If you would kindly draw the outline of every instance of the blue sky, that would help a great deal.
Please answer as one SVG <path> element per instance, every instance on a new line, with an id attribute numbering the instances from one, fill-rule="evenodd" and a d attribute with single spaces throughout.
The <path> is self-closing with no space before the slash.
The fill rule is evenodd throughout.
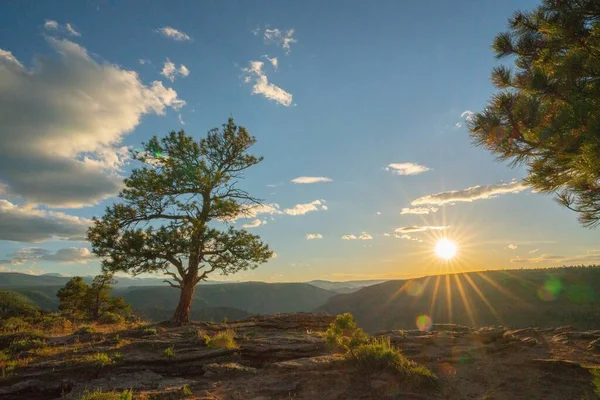
<path id="1" fill-rule="evenodd" d="M 400 278 L 454 270 L 537 267 L 600 261 L 597 232 L 579 227 L 575 214 L 560 207 L 547 195 L 535 194 L 519 182 L 526 171 L 495 162 L 488 151 L 471 146 L 466 123 L 470 112 L 481 110 L 494 91 L 488 76 L 496 63 L 489 45 L 515 10 L 535 7 L 535 1 L 463 1 L 437 1 L 171 2 L 12 2 L 3 4 L 0 16 L 0 193 L 0 270 L 41 273 L 94 274 L 100 269 L 81 238 L 90 217 L 101 215 L 105 206 L 113 202 L 119 181 L 133 166 L 126 158 L 126 148 L 135 148 L 150 137 L 181 129 L 199 138 L 231 116 L 259 139 L 253 151 L 266 157 L 263 163 L 248 171 L 244 186 L 270 206 L 269 211 L 235 224 L 262 224 L 253 228 L 278 254 L 268 264 L 230 278 L 237 280 L 301 281 L 319 278 L 332 280 Z M 450 265 L 432 256 L 436 240 L 444 236 L 458 242 L 458 256 Z M 292 183 L 298 177 L 326 177 L 329 182 Z"/>

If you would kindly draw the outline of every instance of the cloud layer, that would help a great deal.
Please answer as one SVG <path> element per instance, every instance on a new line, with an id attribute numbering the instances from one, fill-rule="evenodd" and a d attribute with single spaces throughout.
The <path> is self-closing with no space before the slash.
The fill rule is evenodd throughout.
<path id="1" fill-rule="evenodd" d="M 530 187 L 521 181 L 512 181 L 514 182 L 496 184 L 481 186 L 475 186 L 462 190 L 447 191 L 418 198 L 411 202 L 411 206 L 430 205 L 440 205 L 457 202 L 472 202 L 476 200 L 487 199 L 493 198 L 501 194 L 518 193 L 528 189 Z"/>
<path id="2" fill-rule="evenodd" d="M 12 265 L 20 265 L 30 261 L 47 261 L 65 263 L 75 263 L 84 264 L 91 260 L 95 260 L 96 256 L 87 248 L 79 248 L 73 247 L 60 249 L 54 253 L 46 249 L 34 247 L 30 247 L 21 249 L 15 253 L 11 254 L 12 260 L 1 260 L 4 261 L 10 261 Z"/>
<path id="3" fill-rule="evenodd" d="M 91 221 L 86 219 L 68 215 L 61 212 L 46 211 L 33 208 L 29 206 L 21 206 L 15 205 L 5 200 L 0 199 L 0 240 L 5 240 L 23 242 L 40 242 L 55 238 L 62 238 L 74 240 L 83 240 Z"/>
<path id="4" fill-rule="evenodd" d="M 28 201 L 56 207 L 78 207 L 94 204 L 117 193 L 122 182 L 119 172 L 128 154 L 127 149 L 119 145 L 123 137 L 138 125 L 142 116 L 150 113 L 162 115 L 167 107 L 178 109 L 185 104 L 173 89 L 165 88 L 159 80 L 146 87 L 140 80 L 136 72 L 122 69 L 114 64 L 97 63 L 84 48 L 70 41 L 49 38 L 48 42 L 58 55 L 58 58 L 38 58 L 34 70 L 28 70 L 8 51 L 0 50 L 0 143 L 0 180 L 7 184 L 9 194 L 21 196 Z M 31 118 L 30 113 L 35 111 L 35 118 Z"/>
<path id="5" fill-rule="evenodd" d="M 415 233 L 428 231 L 435 230 L 445 230 L 449 228 L 449 226 L 405 226 L 407 227 L 402 227 L 395 229 L 395 232 L 398 233 L 402 234 Z"/>

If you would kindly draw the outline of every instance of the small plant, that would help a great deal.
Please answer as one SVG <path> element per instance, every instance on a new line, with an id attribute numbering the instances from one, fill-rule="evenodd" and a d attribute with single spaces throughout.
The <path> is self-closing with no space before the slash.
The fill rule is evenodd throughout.
<path id="1" fill-rule="evenodd" d="M 175 357 L 175 352 L 173 346 L 170 346 L 165 349 L 164 354 L 167 359 L 171 359 Z"/>
<path id="2" fill-rule="evenodd" d="M 227 317 L 225 317 L 222 319 L 222 323 L 224 324 L 227 324 L 229 321 Z"/>
<path id="3" fill-rule="evenodd" d="M 206 345 L 210 348 L 225 348 L 230 349 L 239 348 L 235 340 L 235 335 L 234 331 L 230 330 L 226 330 L 218 333 L 212 336 L 206 335 L 204 339 Z"/>
<path id="4" fill-rule="evenodd" d="M 107 353 L 94 353 L 96 354 L 87 355 L 76 362 L 94 365 L 102 367 L 112 364 L 113 362 L 110 357 Z"/>
<path id="5" fill-rule="evenodd" d="M 355 361 L 359 368 L 369 372 L 388 371 L 400 376 L 406 380 L 409 384 L 416 386 L 421 386 L 431 384 L 437 382 L 437 376 L 426 367 L 409 360 L 403 355 L 401 351 L 390 344 L 389 338 L 374 339 L 371 343 L 361 345 L 355 348 L 350 358 Z"/>
<path id="6" fill-rule="evenodd" d="M 123 322 L 124 321 L 123 317 L 118 314 L 110 312 L 104 312 L 99 316 L 98 321 L 101 324 L 119 324 Z"/>
<path id="7" fill-rule="evenodd" d="M 335 320 L 330 325 L 328 329 L 325 333 L 326 340 L 329 346 L 334 350 L 353 354 L 355 348 L 369 342 L 369 337 L 362 329 L 358 328 L 352 314 L 347 313 L 336 316 Z"/>
<path id="8" fill-rule="evenodd" d="M 189 387 L 188 385 L 185 385 L 181 388 L 182 394 L 185 397 L 189 396 L 193 396 L 193 392 L 192 391 Z"/>
<path id="9" fill-rule="evenodd" d="M 74 333 L 77 334 L 82 335 L 87 334 L 91 334 L 95 332 L 94 328 L 90 326 L 86 325 L 85 325 L 81 327 Z"/>
<path id="10" fill-rule="evenodd" d="M 133 390 L 125 390 L 122 392 L 118 392 L 114 391 L 110 392 L 104 392 L 97 390 L 92 392 L 86 391 L 78 400 L 133 400 Z"/>
<path id="11" fill-rule="evenodd" d="M 39 339 L 22 339 L 20 340 L 16 340 L 12 342 L 9 346 L 9 350 L 14 353 L 17 352 L 24 351 L 32 349 L 36 349 L 44 347 L 45 343 Z"/>
<path id="12" fill-rule="evenodd" d="M 592 375 L 592 381 L 594 388 L 595 394 L 599 396 L 600 396 L 600 368 L 594 368 L 589 370 Z"/>
<path id="13" fill-rule="evenodd" d="M 0 323 L 0 329 L 4 332 L 16 333 L 26 331 L 31 328 L 31 324 L 25 320 L 19 317 L 10 317 Z"/>
<path id="14" fill-rule="evenodd" d="M 122 354 L 119 352 L 117 352 L 113 354 L 112 359 L 115 361 L 113 362 L 118 362 L 122 360 L 123 358 Z"/>
<path id="15" fill-rule="evenodd" d="M 148 327 L 143 329 L 143 334 L 146 335 L 156 335 L 158 331 L 157 330 L 155 327 Z"/>

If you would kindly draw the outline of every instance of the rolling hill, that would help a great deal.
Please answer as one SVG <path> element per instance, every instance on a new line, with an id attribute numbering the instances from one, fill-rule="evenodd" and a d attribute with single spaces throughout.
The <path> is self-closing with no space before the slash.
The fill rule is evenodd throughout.
<path id="1" fill-rule="evenodd" d="M 564 267 L 566 268 L 490 271 L 441 275 L 408 280 L 394 280 L 363 288 L 351 294 L 338 294 L 316 310 L 333 314 L 349 312 L 354 315 L 359 325 L 369 331 L 393 329 L 416 329 L 417 317 L 425 315 L 418 323 L 456 323 L 469 326 L 502 325 L 514 328 L 541 326 L 571 325 L 581 329 L 600 329 L 600 267 Z"/>

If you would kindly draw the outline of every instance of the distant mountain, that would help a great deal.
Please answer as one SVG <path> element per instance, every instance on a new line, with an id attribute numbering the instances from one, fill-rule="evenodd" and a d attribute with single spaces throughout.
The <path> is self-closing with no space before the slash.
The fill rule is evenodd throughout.
<path id="1" fill-rule="evenodd" d="M 513 328 L 540 326 L 572 325 L 580 329 L 600 329 L 600 267 L 565 267 L 563 268 L 495 271 L 441 275 L 408 280 L 395 280 L 363 288 L 354 293 L 336 295 L 316 310 L 333 314 L 349 312 L 354 315 L 359 325 L 369 331 L 392 329 L 416 329 L 417 323 L 424 324 L 430 320 L 434 323 L 456 323 L 469 326 L 504 325 Z M 418 316 L 427 315 L 417 321 Z"/>
<path id="2" fill-rule="evenodd" d="M 364 287 L 370 286 L 384 282 L 384 280 L 360 280 L 339 282 L 323 280 L 312 280 L 307 283 L 320 288 L 333 291 L 339 293 L 352 293 Z"/>
<path id="3" fill-rule="evenodd" d="M 220 320 L 225 317 L 229 319 L 240 319 L 250 315 L 310 311 L 324 304 L 331 297 L 337 293 L 305 283 L 280 283 L 246 282 L 241 283 L 214 284 L 204 283 L 196 287 L 192 308 L 198 317 Z M 118 285 L 113 288 L 113 295 L 124 297 L 138 315 L 151 315 L 156 320 L 164 315 L 170 317 L 177 305 L 179 298 L 179 291 L 170 287 L 161 281 L 161 286 L 128 286 Z M 56 310 L 58 306 L 57 291 L 71 278 L 42 275 L 38 276 L 14 273 L 1 273 L 0 278 L 0 290 L 11 290 L 24 295 L 40 308 L 46 310 Z M 89 277 L 85 280 L 90 281 Z"/>

